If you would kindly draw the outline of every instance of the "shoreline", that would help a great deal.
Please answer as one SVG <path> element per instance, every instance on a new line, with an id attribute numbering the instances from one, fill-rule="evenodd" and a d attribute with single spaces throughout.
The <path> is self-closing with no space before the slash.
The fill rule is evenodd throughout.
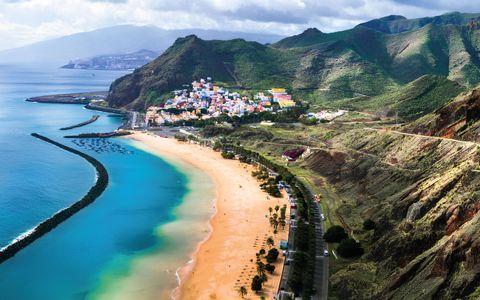
<path id="1" fill-rule="evenodd" d="M 103 164 L 93 157 L 87 154 L 50 139 L 37 133 L 32 133 L 31 136 L 45 142 L 83 158 L 92 166 L 93 166 L 96 172 L 96 178 L 95 183 L 83 197 L 69 206 L 58 211 L 50 217 L 40 223 L 33 228 L 23 233 L 6 246 L 0 249 L 0 264 L 12 257 L 17 253 L 28 246 L 41 237 L 52 230 L 72 216 L 79 212 L 84 208 L 93 203 L 104 191 L 108 187 L 109 179 L 108 173 Z"/>
<path id="2" fill-rule="evenodd" d="M 219 153 L 207 148 L 149 134 L 137 132 L 127 138 L 141 143 L 152 149 L 154 153 L 162 158 L 177 160 L 195 166 L 207 174 L 213 181 L 215 190 L 214 211 L 208 220 L 209 233 L 197 244 L 194 250 L 190 253 L 188 262 L 177 268 L 176 273 L 178 285 L 170 294 L 173 299 L 209 299 L 213 297 L 219 299 L 241 299 L 236 290 L 242 285 L 247 288 L 248 294 L 245 299 L 250 299 L 250 295 L 261 296 L 271 299 L 279 287 L 284 257 L 280 257 L 275 264 L 276 268 L 273 276 L 269 274 L 263 290 L 257 294 L 250 290 L 251 279 L 255 272 L 255 254 L 262 248 L 268 251 L 265 241 L 270 236 L 274 237 L 275 245 L 279 245 L 279 240 L 288 238 L 288 226 L 274 235 L 268 220 L 268 206 L 288 204 L 285 198 L 274 198 L 269 196 L 261 190 L 256 179 L 251 176 L 252 167 L 241 163 L 236 160 L 224 160 Z M 242 193 L 249 196 L 242 198 Z"/>

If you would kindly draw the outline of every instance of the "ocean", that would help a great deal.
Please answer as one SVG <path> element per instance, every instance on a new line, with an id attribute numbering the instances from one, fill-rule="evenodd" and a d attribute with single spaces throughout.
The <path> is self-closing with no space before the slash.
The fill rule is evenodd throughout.
<path id="1" fill-rule="evenodd" d="M 168 162 L 146 151 L 141 144 L 128 139 L 118 138 L 101 141 L 94 139 L 83 141 L 62 138 L 65 134 L 111 131 L 121 125 L 122 119 L 112 114 L 86 110 L 80 105 L 30 103 L 23 101 L 28 97 L 42 95 L 74 92 L 106 90 L 114 79 L 123 76 L 122 72 L 52 69 L 12 66 L 0 66 L 0 248 L 59 210 L 80 199 L 94 183 L 96 170 L 81 158 L 30 136 L 33 131 L 92 155 L 105 165 L 111 180 L 105 192 L 95 202 L 0 265 L 0 299 L 164 299 L 176 285 L 176 269 L 187 262 L 197 243 L 204 238 L 208 230 L 207 221 L 212 212 L 213 185 L 209 178 L 199 170 L 179 162 Z M 94 113 L 100 115 L 99 120 L 87 126 L 60 132 L 59 128 L 87 121 Z"/>

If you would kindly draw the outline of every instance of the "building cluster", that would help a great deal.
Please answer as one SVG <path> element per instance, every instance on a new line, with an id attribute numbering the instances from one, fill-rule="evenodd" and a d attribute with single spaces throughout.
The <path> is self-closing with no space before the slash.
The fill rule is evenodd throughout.
<path id="1" fill-rule="evenodd" d="M 318 120 L 322 120 L 331 121 L 338 117 L 342 116 L 343 115 L 348 111 L 344 110 L 339 110 L 335 111 L 327 110 L 323 110 L 315 113 L 309 113 L 308 112 L 307 117 L 311 118 L 315 118 Z"/>
<path id="2" fill-rule="evenodd" d="M 272 112 L 278 109 L 285 109 L 296 105 L 285 89 L 278 88 L 274 88 L 267 92 L 259 92 L 252 98 L 242 96 L 236 92 L 232 92 L 220 86 L 214 84 L 209 76 L 206 80 L 194 81 L 188 89 L 178 90 L 173 92 L 173 98 L 158 106 L 152 106 L 147 109 L 145 123 L 150 124 L 161 125 L 167 123 L 172 123 L 184 120 L 214 118 L 224 114 L 231 116 L 243 116 L 247 114 L 263 112 L 265 111 Z"/>

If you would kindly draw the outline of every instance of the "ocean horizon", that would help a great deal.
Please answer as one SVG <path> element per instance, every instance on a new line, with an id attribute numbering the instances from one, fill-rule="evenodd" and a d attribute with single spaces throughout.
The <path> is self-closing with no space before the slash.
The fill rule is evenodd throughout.
<path id="1" fill-rule="evenodd" d="M 0 294 L 7 299 L 121 299 L 121 294 L 128 299 L 128 292 L 135 292 L 137 299 L 149 299 L 168 294 L 176 285 L 176 269 L 188 262 L 191 253 L 206 234 L 213 196 L 213 184 L 202 171 L 179 162 L 163 160 L 138 143 L 127 138 L 78 140 L 62 138 L 65 134 L 112 131 L 122 124 L 122 119 L 112 114 L 87 110 L 80 105 L 30 103 L 23 101 L 28 97 L 51 94 L 107 90 L 111 82 L 126 72 L 28 68 L 13 66 L 0 66 L 0 164 L 0 247 L 4 247 L 13 240 L 53 214 L 79 200 L 95 182 L 95 169 L 81 158 L 29 136 L 34 131 L 93 156 L 105 165 L 111 180 L 104 193 L 93 203 L 0 265 Z M 97 122 L 64 132 L 58 129 L 88 120 L 94 114 L 101 115 Z"/>

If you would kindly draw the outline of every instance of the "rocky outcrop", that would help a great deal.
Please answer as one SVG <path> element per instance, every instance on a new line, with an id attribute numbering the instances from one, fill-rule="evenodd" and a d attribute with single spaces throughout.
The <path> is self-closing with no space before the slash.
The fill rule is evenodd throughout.
<path id="1" fill-rule="evenodd" d="M 325 177 L 345 201 L 337 211 L 348 211 L 354 219 L 345 218 L 347 222 L 358 235 L 363 231 L 361 224 L 354 222 L 358 216 L 367 216 L 376 222 L 374 233 L 361 242 L 368 245 L 369 251 L 359 263 L 375 264 L 375 279 L 361 284 L 356 284 L 358 272 L 351 272 L 342 269 L 331 276 L 331 285 L 341 287 L 341 299 L 448 299 L 465 298 L 473 294 L 479 286 L 480 255 L 478 251 L 480 246 L 480 174 L 476 170 L 479 164 L 476 144 L 416 136 L 406 136 L 394 133 L 359 129 L 338 135 L 332 140 L 332 150 L 320 150 L 313 153 L 303 162 L 303 166 Z M 337 278 L 353 283 L 342 284 Z M 470 115 L 470 119 L 477 117 Z"/>

